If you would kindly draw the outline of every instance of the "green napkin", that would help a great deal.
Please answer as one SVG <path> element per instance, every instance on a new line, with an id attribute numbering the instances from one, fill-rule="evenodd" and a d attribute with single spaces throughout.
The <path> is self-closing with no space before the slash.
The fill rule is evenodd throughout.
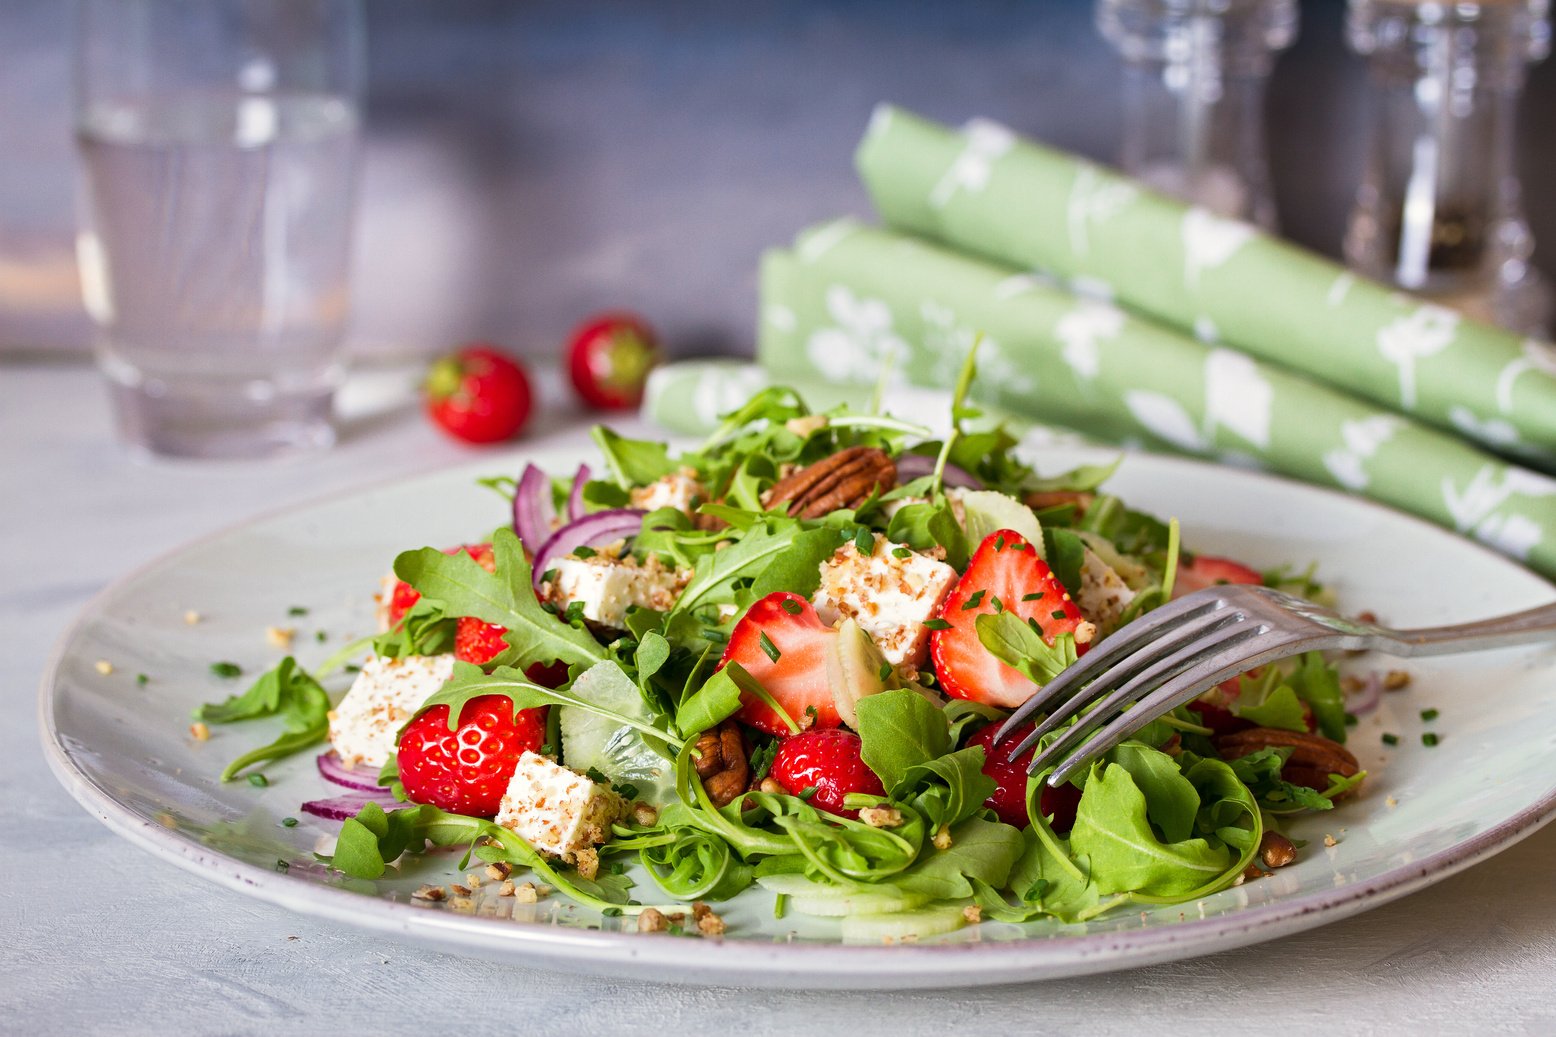
<path id="1" fill-rule="evenodd" d="M 857 167 L 881 216 L 889 224 L 1005 265 L 1055 274 L 1083 293 L 1098 295 L 1211 343 L 1227 343 L 1254 357 L 1286 365 L 1398 411 L 1547 466 L 1556 460 L 1556 356 L 1551 347 L 1466 318 L 1444 307 L 1421 303 L 1243 223 L 1217 217 L 1151 192 L 1137 182 L 1073 156 L 1017 137 L 999 124 L 976 120 L 960 132 L 886 105 L 876 111 L 856 155 Z"/>
<path id="2" fill-rule="evenodd" d="M 1269 469 L 1372 497 L 1481 540 L 1556 577 L 1556 480 L 1507 464 L 1460 439 L 1229 348 L 1211 346 L 1045 280 L 940 249 L 932 244 L 843 220 L 802 233 L 794 249 L 768 253 L 762 269 L 759 359 L 776 381 L 824 384 L 863 403 L 885 364 L 893 379 L 924 386 L 949 387 L 977 333 L 984 335 L 973 394 L 981 400 L 1111 442 L 1166 448 Z M 693 409 L 684 393 L 651 410 L 685 414 Z M 711 400 L 718 393 L 705 369 L 696 377 L 711 383 L 684 390 Z"/>

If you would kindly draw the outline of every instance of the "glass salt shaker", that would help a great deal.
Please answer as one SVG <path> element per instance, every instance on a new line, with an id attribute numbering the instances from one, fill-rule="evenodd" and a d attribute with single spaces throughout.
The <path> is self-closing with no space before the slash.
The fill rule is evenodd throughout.
<path id="1" fill-rule="evenodd" d="M 1374 99 L 1367 164 L 1343 245 L 1347 262 L 1360 272 L 1523 334 L 1542 335 L 1551 317 L 1551 288 L 1529 263 L 1534 244 L 1522 211 L 1519 182 L 1514 168 L 1515 116 L 1527 66 L 1550 52 L 1549 0 L 1483 0 L 1479 2 L 1438 2 L 1434 0 L 1350 0 L 1347 38 L 1355 50 L 1368 58 Z"/>
<path id="2" fill-rule="evenodd" d="M 1124 57 L 1124 136 L 1120 164 L 1126 172 L 1164 193 L 1226 216 L 1242 218 L 1273 230 L 1276 218 L 1266 159 L 1263 110 L 1266 84 L 1277 53 L 1294 41 L 1298 23 L 1296 0 L 1097 0 L 1096 26 Z"/>

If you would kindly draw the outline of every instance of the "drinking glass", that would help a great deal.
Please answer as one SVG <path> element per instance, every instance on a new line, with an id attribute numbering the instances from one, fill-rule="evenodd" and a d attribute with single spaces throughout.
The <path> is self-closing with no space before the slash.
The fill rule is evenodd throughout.
<path id="1" fill-rule="evenodd" d="M 130 446 L 159 455 L 217 458 L 258 457 L 333 443 L 332 398 L 343 373 L 341 346 L 348 313 L 348 267 L 357 171 L 364 44 L 360 0 L 81 0 L 77 60 L 77 136 L 84 174 L 79 260 L 85 305 L 98 326 L 97 357 L 108 379 L 120 430 Z"/>

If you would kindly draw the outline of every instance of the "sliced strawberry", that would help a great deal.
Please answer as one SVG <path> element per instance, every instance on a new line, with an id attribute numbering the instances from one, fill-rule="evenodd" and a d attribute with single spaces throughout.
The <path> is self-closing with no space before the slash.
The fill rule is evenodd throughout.
<path id="1" fill-rule="evenodd" d="M 986 537 L 974 553 L 967 568 L 946 597 L 937 617 L 945 626 L 931 632 L 931 654 L 941 687 L 948 695 L 1009 709 L 1020 705 L 1034 694 L 1038 686 L 1018 671 L 995 658 L 980 642 L 975 625 L 976 617 L 1003 608 L 1024 620 L 1035 620 L 1047 644 L 1063 633 L 1076 634 L 1084 619 L 1059 580 L 1021 534 L 1002 529 Z M 1076 652 L 1083 653 L 1089 645 L 1077 641 Z"/>
<path id="2" fill-rule="evenodd" d="M 844 807 L 844 797 L 850 793 L 885 794 L 880 778 L 862 761 L 860 737 L 851 731 L 835 730 L 809 730 L 781 741 L 773 759 L 770 774 L 790 795 L 802 796 L 817 809 L 856 820 L 859 812 Z"/>
<path id="3" fill-rule="evenodd" d="M 400 735 L 397 754 L 401 782 L 412 802 L 431 804 L 446 811 L 481 817 L 494 817 L 523 751 L 538 751 L 545 739 L 546 708 L 515 711 L 513 701 L 504 695 L 485 695 L 469 700 L 462 708 L 457 729 L 449 730 L 449 706 L 436 705 L 409 723 Z"/>
<path id="4" fill-rule="evenodd" d="M 809 602 L 794 593 L 775 592 L 754 603 L 733 629 L 719 667 L 735 661 L 741 664 L 801 728 L 836 728 L 840 723 L 827 673 L 826 646 L 837 633 L 822 623 Z M 757 696 L 746 693 L 737 720 L 781 738 L 793 732 L 778 714 Z"/>
<path id="5" fill-rule="evenodd" d="M 1263 578 L 1261 574 L 1245 565 L 1227 558 L 1205 555 L 1185 556 L 1180 559 L 1172 594 L 1175 599 L 1207 587 L 1230 584 L 1263 584 Z"/>
<path id="6" fill-rule="evenodd" d="M 396 580 L 391 590 L 386 609 L 387 624 L 389 629 L 394 629 L 420 598 L 420 594 L 403 580 Z M 442 549 L 444 553 L 450 555 L 463 551 L 489 572 L 495 572 L 495 559 L 493 549 L 489 542 Z"/>
<path id="7" fill-rule="evenodd" d="M 503 636 L 508 632 L 506 628 L 485 622 L 475 617 L 462 617 L 457 621 L 454 646 L 454 654 L 457 659 L 480 665 L 487 663 L 508 648 Z"/>
<path id="8" fill-rule="evenodd" d="M 1012 759 L 1009 752 L 1033 731 L 1035 725 L 1027 724 L 1017 728 L 1010 737 L 996 746 L 993 740 L 1005 721 L 996 720 L 978 731 L 968 739 L 968 745 L 981 745 L 985 751 L 985 762 L 981 771 L 996 782 L 995 792 L 983 804 L 994 810 L 1002 822 L 1018 828 L 1025 828 L 1030 824 L 1027 810 L 1027 770 L 1035 751 L 1035 747 Z M 1057 787 L 1044 787 L 1040 796 L 1039 807 L 1056 831 L 1065 832 L 1072 828 L 1081 792 L 1067 783 Z"/>

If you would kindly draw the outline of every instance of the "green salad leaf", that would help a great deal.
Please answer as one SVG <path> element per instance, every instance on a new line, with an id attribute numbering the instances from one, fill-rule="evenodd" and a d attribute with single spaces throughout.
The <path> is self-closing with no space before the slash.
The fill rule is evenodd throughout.
<path id="1" fill-rule="evenodd" d="M 495 531 L 492 540 L 496 571 L 489 572 L 462 551 L 451 555 L 429 547 L 401 553 L 394 562 L 395 573 L 427 599 L 438 602 L 447 616 L 471 616 L 507 629 L 505 639 L 509 647 L 496 661 L 497 665 L 524 668 L 537 664 L 588 665 L 606 660 L 608 653 L 588 631 L 568 624 L 542 609 L 533 589 L 531 568 L 513 531 L 505 528 Z"/>
<path id="2" fill-rule="evenodd" d="M 243 693 L 218 703 L 207 703 L 194 710 L 194 718 L 211 723 L 224 724 L 266 717 L 278 717 L 283 721 L 284 731 L 274 742 L 238 756 L 221 772 L 221 781 L 229 781 L 252 765 L 286 757 L 322 742 L 328 734 L 329 696 L 319 682 L 297 664 L 293 657 L 287 656 L 275 667 L 261 676 Z"/>
<path id="3" fill-rule="evenodd" d="M 893 792 L 907 779 L 914 768 L 921 767 L 946 755 L 953 747 L 948 720 L 943 710 L 911 689 L 896 689 L 864 697 L 856 704 L 862 759 L 881 780 L 888 792 Z"/>
<path id="4" fill-rule="evenodd" d="M 1056 635 L 1052 644 L 1048 643 L 1033 625 L 1009 611 L 979 614 L 975 620 L 975 628 L 982 645 L 1000 661 L 1016 669 L 1038 685 L 1045 685 L 1057 677 L 1060 672 L 1077 661 L 1074 634 L 1064 633 Z"/>
<path id="5" fill-rule="evenodd" d="M 609 470 L 621 488 L 649 484 L 681 468 L 680 463 L 671 459 L 667 446 L 663 443 L 625 438 L 603 425 L 595 425 L 590 434 L 599 448 Z"/>

